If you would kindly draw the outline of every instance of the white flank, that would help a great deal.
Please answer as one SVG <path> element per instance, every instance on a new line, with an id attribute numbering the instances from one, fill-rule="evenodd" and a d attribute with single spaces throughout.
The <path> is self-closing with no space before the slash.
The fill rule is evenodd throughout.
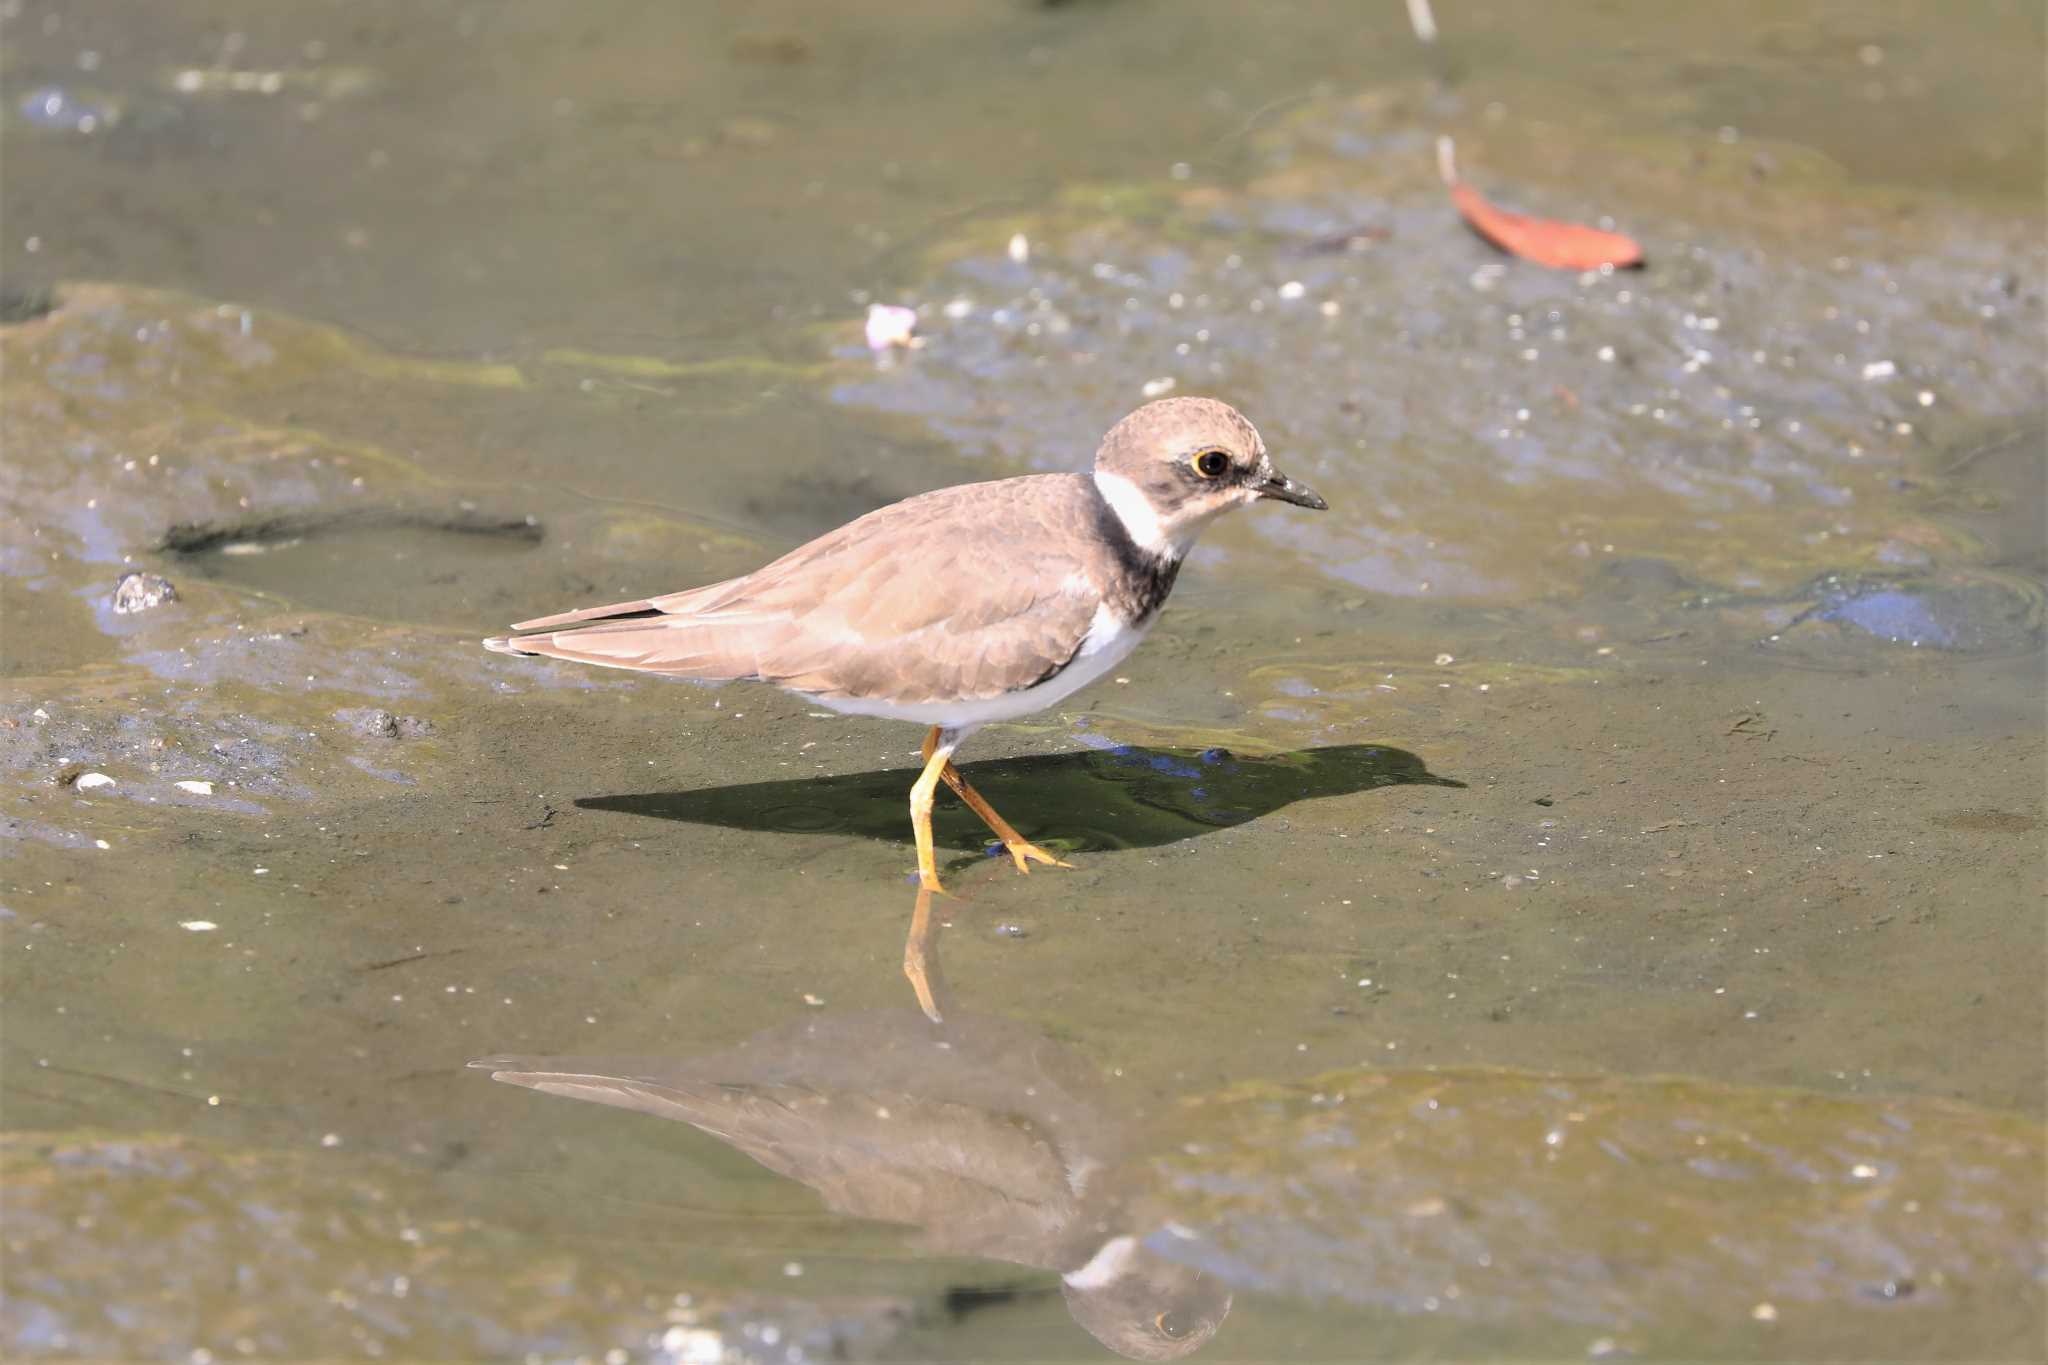
<path id="1" fill-rule="evenodd" d="M 1106 605 L 1098 605 L 1088 632 L 1068 666 L 1046 681 L 1029 688 L 980 699 L 950 701 L 912 702 L 806 695 L 812 702 L 840 713 L 940 725 L 966 733 L 988 723 L 1010 720 L 1048 708 L 1113 671 L 1142 641 L 1151 623 L 1136 627 L 1116 616 Z"/>
<path id="2" fill-rule="evenodd" d="M 1128 1235 L 1120 1235 L 1107 1240 L 1084 1266 L 1062 1276 L 1066 1285 L 1074 1289 L 1087 1291 L 1101 1289 L 1113 1283 L 1125 1273 L 1137 1248 L 1134 1238 Z"/>
<path id="3" fill-rule="evenodd" d="M 1111 656 L 1110 663 L 1119 662 L 1134 649 L 1143 632 L 1116 614 L 1105 603 L 1097 606 L 1088 632 L 1078 649 L 1075 662 L 1070 668 L 1080 665 L 1080 660 L 1093 660 L 1096 656 L 1107 653 Z M 1107 665 L 1092 667 L 1087 675 L 1091 681 L 1106 671 Z"/>
<path id="4" fill-rule="evenodd" d="M 1152 503 L 1136 486 L 1123 476 L 1098 470 L 1093 475 L 1098 491 L 1115 512 L 1134 544 L 1150 553 L 1178 558 L 1182 549 L 1168 533 Z"/>

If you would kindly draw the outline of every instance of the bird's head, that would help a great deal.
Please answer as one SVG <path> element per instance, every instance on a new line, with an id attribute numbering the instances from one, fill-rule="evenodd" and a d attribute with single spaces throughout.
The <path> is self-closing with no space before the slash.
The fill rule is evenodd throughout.
<path id="1" fill-rule="evenodd" d="M 1172 559 L 1180 558 L 1210 521 L 1229 509 L 1268 498 L 1318 510 L 1328 507 L 1322 496 L 1276 471 L 1256 428 L 1230 405 L 1209 398 L 1183 397 L 1154 401 L 1129 414 L 1106 434 L 1095 457 L 1094 476 L 1098 490 L 1141 551 Z"/>
<path id="2" fill-rule="evenodd" d="M 1085 1265 L 1062 1276 L 1062 1294 L 1075 1321 L 1105 1346 L 1129 1359 L 1153 1361 L 1180 1359 L 1202 1348 L 1215 1334 L 1231 1308 L 1232 1295 L 1223 1283 L 1198 1268 L 1164 1257 L 1128 1234 L 1109 1238 Z"/>

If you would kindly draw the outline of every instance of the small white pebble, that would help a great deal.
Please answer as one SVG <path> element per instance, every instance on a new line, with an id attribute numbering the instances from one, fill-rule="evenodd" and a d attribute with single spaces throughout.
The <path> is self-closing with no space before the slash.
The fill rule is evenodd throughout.
<path id="1" fill-rule="evenodd" d="M 1007 253 L 1010 260 L 1020 265 L 1028 262 L 1031 250 L 1028 238 L 1023 232 L 1017 232 L 1008 242 Z"/>
<path id="2" fill-rule="evenodd" d="M 1148 399 L 1158 398 L 1172 391 L 1177 385 L 1177 379 L 1171 376 L 1166 376 L 1146 381 L 1141 388 L 1142 395 Z"/>
<path id="3" fill-rule="evenodd" d="M 270 870 L 266 867 L 257 867 L 253 869 L 253 874 L 258 876 L 267 875 Z"/>
<path id="4" fill-rule="evenodd" d="M 1434 662 L 1437 666 L 1447 666 L 1455 662 L 1454 656 L 1447 652 L 1445 653 L 1440 653 L 1435 657 Z"/>
<path id="5" fill-rule="evenodd" d="M 1306 287 L 1302 282 L 1292 280 L 1279 285 L 1277 292 L 1279 297 L 1284 300 L 1296 300 L 1301 298 L 1305 295 Z"/>
<path id="6" fill-rule="evenodd" d="M 790 1278 L 797 1278 L 803 1276 L 804 1268 L 800 1262 L 792 1261 L 785 1264 L 783 1268 L 783 1274 Z"/>
<path id="7" fill-rule="evenodd" d="M 219 928 L 215 922 L 208 920 L 189 920 L 180 922 L 180 928 L 192 932 L 209 932 Z"/>
<path id="8" fill-rule="evenodd" d="M 1893 377 L 1897 371 L 1895 363 L 1889 360 L 1867 362 L 1862 368 L 1862 378 L 1867 381 L 1874 381 Z"/>
<path id="9" fill-rule="evenodd" d="M 1757 1322 L 1775 1322 L 1778 1317 L 1778 1313 L 1774 1305 L 1767 1302 L 1760 1302 L 1751 1309 L 1751 1317 Z"/>
<path id="10" fill-rule="evenodd" d="M 330 1132 L 321 1137 L 321 1147 L 330 1149 L 342 1146 L 342 1139 L 339 1134 Z"/>
<path id="11" fill-rule="evenodd" d="M 74 783 L 75 787 L 82 790 L 87 790 L 103 787 L 110 787 L 116 785 L 116 780 L 109 775 L 96 771 L 92 771 L 79 776 Z"/>
<path id="12" fill-rule="evenodd" d="M 193 794 L 207 796 L 213 795 L 214 784 L 207 780 L 180 780 L 173 784 L 178 789 Z"/>
<path id="13" fill-rule="evenodd" d="M 917 317 L 914 309 L 892 305 L 872 304 L 869 309 L 865 326 L 865 338 L 870 349 L 879 353 L 894 349 L 911 347 L 916 341 L 914 334 Z"/>
<path id="14" fill-rule="evenodd" d="M 102 838 L 94 840 L 96 848 L 103 850 L 111 849 L 111 844 L 106 840 Z"/>

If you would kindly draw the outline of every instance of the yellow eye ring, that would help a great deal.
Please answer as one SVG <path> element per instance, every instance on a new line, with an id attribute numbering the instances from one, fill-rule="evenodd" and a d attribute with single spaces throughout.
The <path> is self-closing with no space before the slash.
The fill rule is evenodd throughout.
<path id="1" fill-rule="evenodd" d="M 1200 476 L 1209 479 L 1221 478 L 1230 468 L 1230 459 L 1227 453 L 1219 449 L 1209 449 L 1198 453 L 1191 459 L 1191 465 Z"/>

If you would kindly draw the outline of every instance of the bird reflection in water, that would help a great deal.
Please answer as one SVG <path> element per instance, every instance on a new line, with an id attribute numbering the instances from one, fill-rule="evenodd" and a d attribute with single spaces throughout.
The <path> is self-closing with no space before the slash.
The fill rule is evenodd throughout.
<path id="1" fill-rule="evenodd" d="M 929 1253 L 986 1257 L 1059 1274 L 1061 1294 L 1074 1320 L 1110 1349 L 1133 1360 L 1171 1360 L 1194 1353 L 1213 1337 L 1232 1305 L 1227 1286 L 1186 1262 L 1196 1235 L 1163 1216 L 1146 1216 L 1142 1192 L 1128 1186 L 1124 1127 L 1105 1110 L 1103 1091 L 1087 1063 L 1043 1036 L 1010 1021 L 960 1014 L 948 1001 L 930 938 L 929 892 L 919 891 L 905 963 L 923 1011 L 808 1016 L 704 1058 L 492 1057 L 471 1063 L 502 1082 L 687 1123 L 816 1191 L 836 1214 L 916 1226 Z"/>

